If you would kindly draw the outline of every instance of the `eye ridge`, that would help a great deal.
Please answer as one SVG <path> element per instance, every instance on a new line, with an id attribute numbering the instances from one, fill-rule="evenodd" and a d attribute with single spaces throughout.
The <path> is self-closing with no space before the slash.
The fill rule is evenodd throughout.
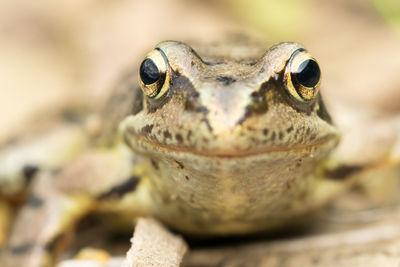
<path id="1" fill-rule="evenodd" d="M 160 79 L 161 74 L 158 68 L 154 62 L 154 61 L 148 58 L 143 61 L 140 67 L 140 75 L 142 82 L 146 85 L 150 85 L 156 82 Z"/>
<path id="2" fill-rule="evenodd" d="M 320 79 L 320 69 L 318 65 L 315 61 L 311 59 L 308 59 L 303 61 L 295 72 L 293 72 L 294 75 L 297 81 L 297 82 L 306 87 L 310 87 L 311 88 L 315 87 L 318 83 Z"/>

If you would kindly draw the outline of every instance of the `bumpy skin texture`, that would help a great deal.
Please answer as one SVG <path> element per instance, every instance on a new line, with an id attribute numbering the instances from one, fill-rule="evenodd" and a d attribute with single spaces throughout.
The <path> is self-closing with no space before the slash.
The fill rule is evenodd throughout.
<path id="1" fill-rule="evenodd" d="M 127 75 L 112 98 L 103 115 L 103 132 L 95 146 L 88 145 L 80 150 L 86 150 L 65 166 L 41 171 L 32 184 L 32 192 L 28 202 L 21 210 L 10 238 L 8 253 L 9 266 L 48 266 L 54 262 L 54 256 L 62 246 L 63 234 L 83 216 L 93 210 L 112 211 L 131 220 L 140 215 L 152 215 L 171 227 L 188 234 L 209 235 L 244 234 L 267 230 L 309 213 L 322 205 L 344 186 L 327 186 L 322 176 L 322 163 L 339 141 L 337 131 L 332 124 L 318 93 L 310 101 L 298 101 L 285 87 L 285 69 L 294 52 L 303 48 L 297 43 L 281 43 L 266 50 L 250 43 L 219 44 L 191 47 L 183 43 L 170 41 L 158 44 L 156 51 L 165 61 L 165 86 L 161 96 L 148 97 L 138 84 L 135 75 Z"/>
<path id="2" fill-rule="evenodd" d="M 151 175 L 151 194 L 157 217 L 178 230 L 198 234 L 241 234 L 265 229 L 313 209 L 324 202 L 314 199 L 313 192 L 319 184 L 314 173 L 321 160 L 325 159 L 338 140 L 337 131 L 331 123 L 318 94 L 312 101 L 305 103 L 293 99 L 284 87 L 283 74 L 288 61 L 292 54 L 303 47 L 294 43 L 283 43 L 273 47 L 266 52 L 246 45 L 246 57 L 235 55 L 245 47 L 215 48 L 198 49 L 198 54 L 185 44 L 174 42 L 165 42 L 156 46 L 168 60 L 171 81 L 167 92 L 157 100 L 145 97 L 140 111 L 125 118 L 121 125 L 122 135 L 132 149 L 152 159 L 155 168 Z"/>

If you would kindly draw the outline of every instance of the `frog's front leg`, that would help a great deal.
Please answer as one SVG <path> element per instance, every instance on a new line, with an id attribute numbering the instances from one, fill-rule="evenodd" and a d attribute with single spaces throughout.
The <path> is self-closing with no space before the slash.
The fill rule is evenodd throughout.
<path id="1" fill-rule="evenodd" d="M 89 133 L 85 126 L 75 121 L 68 121 L 61 116 L 56 114 L 51 118 L 39 118 L 37 125 L 30 127 L 32 128 L 20 134 L 4 143 L 0 143 L 0 197 L 13 198 L 25 192 L 26 187 L 32 179 L 42 170 L 57 169 L 64 165 L 87 147 L 90 140 Z"/>
<path id="2" fill-rule="evenodd" d="M 355 122 L 343 132 L 342 140 L 338 148 L 333 154 L 327 166 L 323 166 L 320 176 L 319 190 L 314 191 L 317 198 L 316 202 L 323 202 L 326 197 L 341 193 L 349 188 L 353 188 L 350 196 L 357 199 L 358 202 L 352 200 L 353 205 L 349 205 L 345 202 L 341 201 L 330 204 L 341 213 L 341 218 L 348 221 L 344 214 L 348 211 L 348 217 L 354 218 L 354 221 L 366 219 L 359 215 L 368 211 L 377 210 L 376 215 L 368 217 L 368 221 L 381 218 L 377 214 L 385 214 L 385 212 L 379 212 L 392 207 L 400 203 L 399 192 L 400 186 L 400 115 L 391 117 L 383 118 L 379 120 Z M 345 203 L 342 207 L 339 203 Z M 358 215 L 355 210 L 359 211 Z"/>
<path id="3" fill-rule="evenodd" d="M 137 165 L 140 161 L 124 152 L 119 151 L 93 151 L 81 156 L 56 174 L 42 173 L 35 181 L 32 192 L 26 205 L 22 208 L 13 228 L 7 252 L 8 266 L 12 267 L 23 266 L 35 267 L 52 266 L 56 261 L 56 257 L 65 245 L 65 235 L 79 220 L 84 215 L 98 207 L 99 202 L 109 200 L 122 191 L 126 193 L 141 190 L 140 198 L 144 198 L 142 182 L 143 173 Z M 138 208 L 137 215 L 142 215 L 147 210 Z M 138 204 L 142 201 L 138 198 Z"/>

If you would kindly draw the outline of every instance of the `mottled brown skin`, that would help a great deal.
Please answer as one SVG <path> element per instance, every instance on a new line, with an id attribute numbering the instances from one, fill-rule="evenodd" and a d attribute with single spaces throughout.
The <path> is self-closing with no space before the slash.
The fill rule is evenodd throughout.
<path id="1" fill-rule="evenodd" d="M 282 83 L 284 67 L 293 52 L 302 46 L 292 43 L 283 43 L 263 52 L 247 47 L 248 51 L 258 51 L 253 56 L 249 52 L 247 58 L 220 56 L 218 50 L 227 53 L 228 49 L 211 49 L 194 53 L 190 47 L 182 43 L 166 42 L 156 47 L 164 53 L 171 68 L 171 85 L 165 95 L 156 100 L 145 98 L 142 111 L 128 117 L 120 124 L 124 138 L 133 150 L 142 153 L 157 162 L 158 170 L 151 174 L 151 193 L 157 217 L 178 230 L 199 234 L 241 234 L 266 229 L 298 214 L 302 214 L 322 204 L 314 201 L 312 192 L 318 184 L 313 173 L 321 160 L 325 158 L 338 141 L 337 131 L 326 116 L 320 116 L 321 100 L 319 96 L 307 103 L 302 103 L 291 98 Z M 177 196 L 173 201 L 168 201 L 173 194 Z"/>
<path id="2" fill-rule="evenodd" d="M 173 228 L 186 234 L 211 235 L 244 234 L 267 230 L 285 224 L 318 208 L 343 188 L 343 182 L 333 184 L 322 177 L 324 161 L 338 142 L 338 132 L 332 124 L 318 92 L 310 101 L 300 101 L 292 96 L 284 84 L 286 66 L 293 53 L 302 47 L 295 43 L 281 43 L 267 50 L 247 43 L 223 44 L 190 47 L 182 42 L 161 42 L 156 49 L 168 63 L 166 73 L 169 83 L 162 96 L 156 99 L 148 97 L 138 85 L 135 76 L 128 75 L 104 111 L 103 132 L 95 147 L 87 145 L 83 154 L 75 155 L 75 159 L 64 166 L 39 171 L 32 185 L 31 196 L 17 218 L 9 243 L 8 254 L 9 266 L 48 266 L 54 263 L 54 254 L 62 248 L 64 234 L 84 215 L 93 211 L 112 211 L 132 220 L 139 215 L 151 215 Z"/>

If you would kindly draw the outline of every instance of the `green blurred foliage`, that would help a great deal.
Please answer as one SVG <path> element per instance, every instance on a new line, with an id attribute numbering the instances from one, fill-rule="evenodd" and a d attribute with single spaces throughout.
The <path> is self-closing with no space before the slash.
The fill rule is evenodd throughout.
<path id="1" fill-rule="evenodd" d="M 272 39 L 279 40 L 283 38 L 301 36 L 307 26 L 309 14 L 310 0 L 234 0 L 223 0 L 224 4 L 230 6 L 233 14 L 248 26 L 260 30 L 268 35 Z"/>
<path id="2" fill-rule="evenodd" d="M 399 34 L 400 32 L 400 0 L 369 0 L 374 7 L 388 23 L 390 25 L 396 29 Z"/>

